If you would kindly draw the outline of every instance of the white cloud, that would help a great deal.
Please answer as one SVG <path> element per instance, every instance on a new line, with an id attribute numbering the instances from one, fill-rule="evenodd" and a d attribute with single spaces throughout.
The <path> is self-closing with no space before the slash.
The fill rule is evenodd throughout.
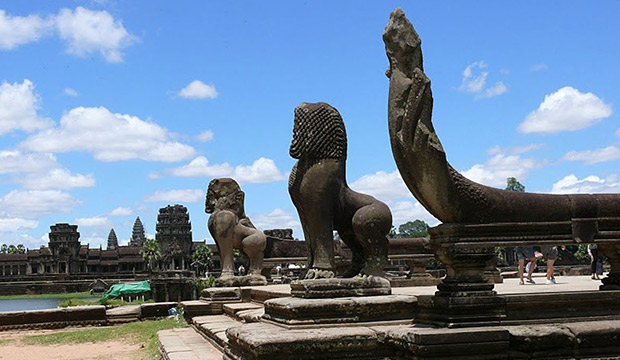
<path id="1" fill-rule="evenodd" d="M 34 189 L 66 189 L 90 187 L 95 186 L 95 180 L 92 174 L 82 175 L 84 174 L 77 174 L 73 175 L 68 169 L 53 169 L 48 174 L 38 175 L 33 174 L 22 179 L 21 182 L 25 188 Z"/>
<path id="2" fill-rule="evenodd" d="M 67 169 L 61 167 L 52 153 L 35 153 L 25 154 L 16 150 L 0 151 L 0 174 L 13 174 L 12 181 L 20 184 L 26 188 L 31 189 L 65 189 L 89 187 L 95 186 L 95 180 L 92 174 L 83 175 L 81 174 L 73 174 Z"/>
<path id="3" fill-rule="evenodd" d="M 579 151 L 571 151 L 564 155 L 562 159 L 569 161 L 582 161 L 586 164 L 590 165 L 603 162 L 611 161 L 615 160 L 620 159 L 620 148 L 613 146 L 609 146 L 607 147 L 593 150 Z"/>
<path id="4" fill-rule="evenodd" d="M 614 136 L 620 137 L 620 128 L 616 130 L 614 134 L 616 135 Z"/>
<path id="5" fill-rule="evenodd" d="M 15 130 L 21 130 L 29 132 L 48 127 L 52 124 L 51 120 L 40 117 L 37 113 L 37 109 L 39 108 L 40 100 L 39 96 L 34 92 L 34 84 L 29 80 L 25 78 L 21 84 L 16 82 L 12 84 L 3 81 L 0 87 L 0 136 Z"/>
<path id="6" fill-rule="evenodd" d="M 582 93 L 578 90 L 567 85 L 553 93 L 546 95 L 544 101 L 539 105 L 538 109 L 530 113 L 522 123 L 518 126 L 518 130 L 523 133 L 555 133 L 563 131 L 574 131 L 586 128 L 591 126 L 602 119 L 609 117 L 612 113 L 611 105 L 605 103 L 593 93 Z"/>
<path id="7" fill-rule="evenodd" d="M 532 158 L 523 158 L 518 155 L 513 155 L 497 154 L 483 164 L 477 164 L 462 173 L 466 178 L 490 186 L 502 187 L 506 185 L 506 179 L 509 177 L 515 177 L 521 181 L 525 178 L 530 170 L 538 168 L 543 165 Z"/>
<path id="8" fill-rule="evenodd" d="M 12 50 L 24 44 L 37 41 L 48 32 L 52 25 L 52 22 L 48 19 L 43 19 L 37 15 L 29 15 L 24 17 L 7 15 L 4 10 L 0 10 L 0 50 Z"/>
<path id="9" fill-rule="evenodd" d="M 432 225 L 438 224 L 438 220 L 431 215 L 420 203 L 412 199 L 413 196 L 406 186 L 398 170 L 388 173 L 384 171 L 379 171 L 373 174 L 366 174 L 349 185 L 352 189 L 361 193 L 368 194 L 384 202 L 389 206 L 392 213 L 394 227 L 406 222 L 420 219 Z"/>
<path id="10" fill-rule="evenodd" d="M 533 72 L 541 71 L 544 70 L 548 69 L 548 66 L 544 63 L 538 63 L 540 64 L 535 64 L 530 67 L 530 71 Z"/>
<path id="11" fill-rule="evenodd" d="M 64 92 L 65 95 L 73 97 L 77 97 L 79 95 L 77 91 L 71 88 L 65 88 L 63 92 Z"/>
<path id="12" fill-rule="evenodd" d="M 479 93 L 484 89 L 488 75 L 488 71 L 480 71 L 483 69 L 487 68 L 487 64 L 483 61 L 477 61 L 467 66 L 464 70 L 462 76 L 462 82 L 459 88 L 462 91 L 470 93 Z"/>
<path id="13" fill-rule="evenodd" d="M 96 217 L 82 218 L 76 218 L 74 223 L 81 227 L 89 227 L 104 226 L 109 225 L 109 222 L 107 217 L 101 216 L 94 216 Z"/>
<path id="14" fill-rule="evenodd" d="M 154 123 L 126 114 L 113 113 L 104 107 L 77 107 L 62 116 L 59 126 L 41 131 L 27 138 L 20 146 L 31 151 L 42 152 L 61 152 L 80 151 L 91 152 L 96 159 L 103 161 L 114 161 L 136 159 L 170 162 L 186 159 L 196 152 L 191 146 L 170 140 L 171 136 L 166 129 Z"/>
<path id="15" fill-rule="evenodd" d="M 38 226 L 38 222 L 34 220 L 30 220 L 21 218 L 0 218 L 0 233 L 4 233 L 7 232 L 11 233 L 23 230 L 33 229 Z"/>
<path id="16" fill-rule="evenodd" d="M 483 61 L 477 61 L 467 66 L 464 70 L 462 76 L 462 82 L 459 88 L 460 91 L 469 93 L 476 94 L 476 99 L 489 98 L 501 95 L 507 91 L 508 87 L 502 82 L 497 82 L 493 85 L 486 88 L 486 84 L 489 72 L 484 70 L 489 66 Z"/>
<path id="17" fill-rule="evenodd" d="M 194 80 L 185 87 L 178 92 L 178 96 L 189 99 L 202 99 L 209 98 L 213 99 L 219 95 L 218 94 L 214 85 L 208 85 L 198 80 Z"/>
<path id="18" fill-rule="evenodd" d="M 58 190 L 13 190 L 0 199 L 0 211 L 8 217 L 17 217 L 29 219 L 50 214 L 64 213 L 72 211 L 76 207 L 82 203 L 69 194 Z"/>
<path id="19" fill-rule="evenodd" d="M 112 216 L 127 216 L 132 214 L 133 213 L 132 209 L 124 207 L 117 207 L 117 208 L 111 211 L 110 214 Z"/>
<path id="20" fill-rule="evenodd" d="M 152 180 L 157 179 L 161 178 L 160 177 L 160 174 L 156 172 L 151 172 L 147 174 L 147 178 Z"/>
<path id="21" fill-rule="evenodd" d="M 406 186 L 398 170 L 388 173 L 384 171 L 379 171 L 373 174 L 368 174 L 361 177 L 349 185 L 353 190 L 373 196 L 382 201 L 390 201 L 405 198 L 410 198 L 412 197 L 411 193 Z"/>
<path id="22" fill-rule="evenodd" d="M 209 130 L 205 130 L 198 134 L 196 137 L 200 142 L 208 142 L 214 139 L 214 135 L 213 131 Z"/>
<path id="23" fill-rule="evenodd" d="M 487 154 L 491 155 L 502 154 L 521 154 L 541 149 L 546 145 L 542 143 L 533 143 L 529 144 L 520 146 L 507 147 L 503 148 L 498 145 L 491 148 L 487 150 Z"/>
<path id="24" fill-rule="evenodd" d="M 59 166 L 55 156 L 50 153 L 33 153 L 25 154 L 17 150 L 5 150 L 0 152 L 0 174 L 17 173 L 39 173 L 52 170 Z"/>
<path id="25" fill-rule="evenodd" d="M 157 191 L 151 195 L 146 197 L 143 201 L 150 202 L 157 202 L 180 203 L 191 203 L 198 202 L 204 200 L 206 192 L 200 189 L 183 189 L 179 190 L 175 190 Z"/>
<path id="26" fill-rule="evenodd" d="M 95 11 L 87 9 L 78 6 L 75 10 L 67 9 L 62 9 L 55 18 L 59 37 L 66 42 L 67 47 L 66 51 L 70 54 L 81 57 L 85 57 L 93 53 L 98 52 L 109 62 L 116 63 L 123 61 L 123 49 L 131 45 L 136 41 L 136 37 L 128 33 L 120 20 L 114 18 L 111 14 L 106 11 Z"/>
<path id="27" fill-rule="evenodd" d="M 262 157 L 256 160 L 250 165 L 238 165 L 234 167 L 228 163 L 209 165 L 208 159 L 202 155 L 192 160 L 189 164 L 176 168 L 170 169 L 169 172 L 175 176 L 188 177 L 231 177 L 242 183 L 260 183 L 285 180 L 286 176 L 280 172 L 275 163 L 272 159 Z"/>
<path id="28" fill-rule="evenodd" d="M 74 10 L 63 8 L 55 15 L 51 15 L 44 19 L 37 15 L 29 15 L 25 17 L 11 16 L 0 10 L 0 50 L 11 50 L 26 43 L 38 41 L 42 36 L 56 34 L 66 44 L 66 52 L 74 56 L 83 57 L 98 52 L 110 63 L 123 62 L 123 50 L 136 42 L 137 38 L 126 30 L 121 21 L 106 11 L 89 10 L 82 7 L 78 7 Z"/>
<path id="29" fill-rule="evenodd" d="M 423 220 L 431 226 L 439 225 L 439 221 L 434 217 L 417 201 L 397 201 L 389 203 L 393 218 L 393 224 L 397 229 L 399 225 L 409 221 L 413 221 L 417 219 Z"/>
<path id="30" fill-rule="evenodd" d="M 594 193 L 616 193 L 620 192 L 620 182 L 617 175 L 611 175 L 604 179 L 597 177 L 599 176 L 591 175 L 580 180 L 573 174 L 571 174 L 553 184 L 551 192 L 558 194 Z"/>
<path id="31" fill-rule="evenodd" d="M 265 215 L 264 214 L 258 215 L 251 215 L 250 218 L 253 224 L 258 228 L 262 230 L 290 228 L 294 230 L 294 236 L 298 238 L 303 238 L 303 233 L 301 229 L 301 225 L 296 215 L 290 213 L 278 208 Z"/>
<path id="32" fill-rule="evenodd" d="M 476 96 L 476 99 L 487 98 L 498 96 L 504 93 L 508 90 L 507 86 L 502 82 L 497 82 L 492 86 L 487 88 L 481 93 Z"/>

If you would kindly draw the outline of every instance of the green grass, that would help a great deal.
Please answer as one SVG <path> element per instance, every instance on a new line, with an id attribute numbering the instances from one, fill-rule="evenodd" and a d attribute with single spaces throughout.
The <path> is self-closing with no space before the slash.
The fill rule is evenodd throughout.
<path id="1" fill-rule="evenodd" d="M 109 308 L 127 305 L 138 305 L 146 303 L 151 303 L 155 300 L 146 300 L 144 301 L 140 300 L 136 300 L 132 302 L 123 301 L 119 299 L 106 300 L 102 299 L 94 300 L 85 300 L 77 298 L 71 298 L 59 303 L 59 307 L 81 306 L 88 305 L 104 305 Z"/>
<path id="2" fill-rule="evenodd" d="M 24 344 L 33 345 L 48 345 L 103 342 L 116 340 L 136 344 L 141 344 L 145 345 L 145 350 L 152 359 L 160 359 L 157 340 L 157 332 L 161 330 L 187 326 L 186 322 L 181 318 L 179 320 L 173 319 L 168 319 L 134 322 L 115 326 L 83 329 L 72 331 L 53 333 L 42 335 L 30 335 L 24 336 L 22 340 Z"/>
<path id="3" fill-rule="evenodd" d="M 90 294 L 90 292 L 79 292 L 75 293 L 67 293 L 45 294 L 18 295 L 4 295 L 0 296 L 0 300 L 7 300 L 30 299 L 80 299 L 97 297 Z"/>

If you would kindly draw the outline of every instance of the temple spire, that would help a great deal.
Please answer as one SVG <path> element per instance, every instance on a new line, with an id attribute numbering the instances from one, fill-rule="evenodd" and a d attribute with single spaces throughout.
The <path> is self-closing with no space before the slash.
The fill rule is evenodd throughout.
<path id="1" fill-rule="evenodd" d="M 138 216 L 135 221 L 134 226 L 133 224 L 132 235 L 128 246 L 132 246 L 141 247 L 146 239 L 145 237 L 145 233 L 143 225 L 139 217 L 140 216 Z"/>
<path id="2" fill-rule="evenodd" d="M 118 241 L 117 237 L 113 228 L 109 232 L 107 246 L 106 250 L 116 250 L 118 247 Z"/>

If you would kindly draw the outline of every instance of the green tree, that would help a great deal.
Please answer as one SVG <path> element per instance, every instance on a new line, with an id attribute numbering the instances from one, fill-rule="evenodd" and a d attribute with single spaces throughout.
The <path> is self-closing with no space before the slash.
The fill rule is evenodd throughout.
<path id="1" fill-rule="evenodd" d="M 520 183 L 515 177 L 510 177 L 508 178 L 507 179 L 507 185 L 505 189 L 506 190 L 512 191 L 523 192 L 525 191 L 525 186 Z"/>
<path id="2" fill-rule="evenodd" d="M 8 252 L 8 245 L 6 244 L 2 244 L 0 247 L 0 254 L 7 254 Z"/>
<path id="3" fill-rule="evenodd" d="M 152 271 L 155 263 L 161 259 L 161 252 L 159 244 L 155 239 L 147 239 L 143 244 L 140 253 L 142 256 L 148 263 L 149 270 Z"/>
<path id="4" fill-rule="evenodd" d="M 195 251 L 192 256 L 192 260 L 195 262 L 200 262 L 206 269 L 210 269 L 212 266 L 212 256 L 213 254 L 209 247 L 204 244 L 201 244 L 197 246 Z"/>
<path id="5" fill-rule="evenodd" d="M 8 250 L 7 253 L 10 254 L 16 254 L 17 252 L 17 247 L 14 245 L 12 244 L 8 246 Z"/>
<path id="6" fill-rule="evenodd" d="M 390 238 L 394 238 L 398 237 L 398 235 L 395 227 L 393 226 L 392 226 L 389 233 L 387 237 Z"/>
<path id="7" fill-rule="evenodd" d="M 18 244 L 16 247 L 17 251 L 17 253 L 21 254 L 25 254 L 27 251 L 26 247 L 22 244 Z"/>
<path id="8" fill-rule="evenodd" d="M 421 220 L 417 219 L 417 220 L 408 222 L 401 224 L 398 228 L 398 233 L 397 237 L 401 238 L 422 237 L 428 237 L 428 231 L 429 225 L 425 222 Z"/>

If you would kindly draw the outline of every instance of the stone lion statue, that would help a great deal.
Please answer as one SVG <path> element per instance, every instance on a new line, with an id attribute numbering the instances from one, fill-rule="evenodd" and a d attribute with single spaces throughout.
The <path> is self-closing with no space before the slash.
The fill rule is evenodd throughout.
<path id="1" fill-rule="evenodd" d="M 222 271 L 221 276 L 215 281 L 218 286 L 256 285 L 263 285 L 267 283 L 266 278 L 261 274 L 263 259 L 263 252 L 266 246 L 266 236 L 254 226 L 244 211 L 244 193 L 236 181 L 230 178 L 219 178 L 212 180 L 209 184 L 206 195 L 205 212 L 211 214 L 208 223 L 208 228 L 217 245 L 220 255 Z M 247 255 L 249 259 L 249 267 L 248 276 L 238 277 L 234 276 L 235 268 L 233 250 L 238 249 Z"/>
<path id="2" fill-rule="evenodd" d="M 293 139 L 290 148 L 290 155 L 298 160 L 291 172 L 289 182 L 289 192 L 301 220 L 305 238 L 310 248 L 309 267 L 305 279 L 334 278 L 333 231 L 336 230 L 343 241 L 352 251 L 352 264 L 345 277 L 372 275 L 382 277 L 384 267 L 387 262 L 388 246 L 387 236 L 392 226 L 392 215 L 387 205 L 368 195 L 355 192 L 348 187 L 345 173 L 347 150 L 347 141 L 344 123 L 338 111 L 327 103 L 302 103 L 294 111 Z"/>

